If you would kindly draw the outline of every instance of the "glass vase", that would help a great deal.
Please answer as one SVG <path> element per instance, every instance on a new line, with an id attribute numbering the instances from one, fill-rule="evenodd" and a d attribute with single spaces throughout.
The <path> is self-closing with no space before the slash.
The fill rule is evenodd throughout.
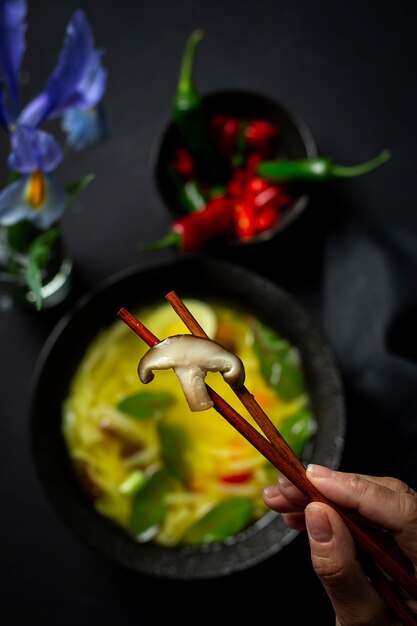
<path id="1" fill-rule="evenodd" d="M 41 285 L 40 289 L 41 301 L 40 310 L 49 309 L 63 303 L 70 295 L 73 284 L 73 262 L 60 234 L 53 243 L 49 251 L 47 259 L 41 270 Z M 25 268 L 27 264 L 27 255 L 23 253 L 16 254 L 16 250 L 12 249 L 7 239 L 7 229 L 1 229 L 0 236 L 0 286 L 11 300 L 21 305 L 36 309 L 36 294 L 29 286 L 25 276 Z"/>

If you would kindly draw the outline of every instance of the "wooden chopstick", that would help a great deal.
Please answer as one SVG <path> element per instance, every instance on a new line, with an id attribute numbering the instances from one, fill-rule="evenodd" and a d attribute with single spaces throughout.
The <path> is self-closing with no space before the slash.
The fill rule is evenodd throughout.
<path id="1" fill-rule="evenodd" d="M 301 461 L 287 443 L 273 423 L 246 387 L 231 388 L 276 449 L 280 452 L 280 469 L 302 492 L 312 500 L 334 505 L 318 491 L 306 476 L 306 470 Z M 352 516 L 357 518 L 355 525 L 366 525 L 366 533 L 376 533 L 375 541 L 383 542 L 383 550 L 394 550 L 393 558 L 403 560 L 404 564 L 410 571 L 414 570 L 413 565 L 400 549 L 389 533 L 382 532 L 380 528 L 366 521 L 350 510 L 340 511 L 344 519 L 347 517 L 346 523 L 350 526 Z M 190 331 L 197 336 L 209 338 L 208 336 L 175 292 L 171 291 L 165 297 Z M 414 583 L 413 588 L 417 589 Z"/>
<path id="2" fill-rule="evenodd" d="M 242 403 L 271 442 L 276 445 L 278 449 L 284 449 L 286 452 L 285 457 L 290 465 L 289 471 L 296 472 L 298 476 L 305 473 L 304 467 L 301 462 L 288 445 L 286 441 L 246 387 L 244 386 L 232 389 Z M 207 334 L 181 300 L 175 292 L 171 291 L 165 297 L 193 335 L 202 337 L 209 338 Z M 311 484 L 306 477 L 304 488 L 309 490 Z"/>
<path id="3" fill-rule="evenodd" d="M 236 411 L 208 385 L 206 385 L 215 409 L 263 455 L 311 500 L 323 502 L 333 507 L 341 516 L 358 544 L 367 557 L 364 562 L 367 574 L 384 599 L 405 626 L 417 626 L 417 618 L 406 605 L 395 584 L 400 584 L 413 598 L 417 599 L 417 580 L 414 575 L 414 567 L 412 563 L 401 550 L 391 535 L 349 509 L 338 507 L 322 495 L 307 478 L 304 466 L 246 387 L 233 389 L 237 396 L 267 437 L 265 437 Z M 187 327 L 196 336 L 207 337 L 207 335 L 175 292 L 170 292 L 166 298 Z M 151 347 L 160 341 L 134 316 L 123 307 L 117 315 L 140 337 Z M 392 578 L 392 582 L 388 580 L 384 572 Z"/>
<path id="4" fill-rule="evenodd" d="M 284 439 L 270 419 L 244 384 L 241 388 L 231 388 L 276 449 L 282 453 L 278 464 L 274 453 L 275 465 L 306 495 L 312 500 L 324 502 L 336 508 L 333 503 L 324 498 L 306 477 L 304 465 Z M 372 555 L 385 562 L 386 550 L 394 560 L 394 569 L 397 570 L 397 560 L 406 568 L 407 588 L 409 575 L 414 573 L 414 567 L 412 563 L 401 550 L 391 535 L 385 532 L 350 510 L 345 511 L 337 509 L 359 544 L 363 546 L 366 537 L 371 535 L 378 552 L 381 547 L 383 552 Z M 392 590 L 392 585 L 380 569 L 370 560 L 366 559 L 365 567 L 368 573 L 384 598 L 398 615 L 399 611 L 406 623 L 417 624 L 417 619 L 409 610 L 396 590 Z M 207 334 L 184 304 L 174 290 L 166 294 L 166 299 L 193 335 L 208 338 Z M 417 584 L 413 575 L 411 581 L 411 596 L 416 597 Z M 251 438 L 245 437 L 253 442 L 253 432 Z M 375 552 L 372 545 L 371 553 Z M 225 413 L 225 406 L 221 412 Z"/>

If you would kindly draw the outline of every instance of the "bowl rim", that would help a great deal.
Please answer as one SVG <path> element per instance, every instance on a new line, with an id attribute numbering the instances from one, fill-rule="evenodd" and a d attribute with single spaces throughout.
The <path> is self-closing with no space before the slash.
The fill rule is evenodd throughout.
<path id="1" fill-rule="evenodd" d="M 60 441 L 56 450 L 52 445 L 50 431 L 41 428 L 48 408 L 50 384 L 48 368 L 54 373 L 62 355 L 59 351 L 68 339 L 72 340 L 80 323 L 102 300 L 112 296 L 112 290 L 122 289 L 140 277 L 153 276 L 157 272 L 173 272 L 193 268 L 202 269 L 212 276 L 219 272 L 228 273 L 233 284 L 239 278 L 252 281 L 258 291 L 264 291 L 269 299 L 288 307 L 288 312 L 297 318 L 297 330 L 305 339 L 311 333 L 311 342 L 319 349 L 326 376 L 325 383 L 319 375 L 319 384 L 325 384 L 327 394 L 320 409 L 332 416 L 334 440 L 328 439 L 329 433 L 320 432 L 323 442 L 314 444 L 323 448 L 318 455 L 313 451 L 312 460 L 335 468 L 339 465 L 345 441 L 345 405 L 342 379 L 331 349 L 318 327 L 309 315 L 288 292 L 257 273 L 230 262 L 216 259 L 190 256 L 184 259 L 166 260 L 160 259 L 132 266 L 109 276 L 78 300 L 75 304 L 58 322 L 48 337 L 38 357 L 33 373 L 30 389 L 30 437 L 32 461 L 43 493 L 52 508 L 65 526 L 85 544 L 113 562 L 133 571 L 155 577 L 180 580 L 205 579 L 223 576 L 252 567 L 278 552 L 299 533 L 286 527 L 278 515 L 271 511 L 232 541 L 208 546 L 171 548 L 136 543 L 111 522 L 94 511 L 90 503 L 84 502 L 79 487 L 75 482 L 69 458 L 62 458 L 59 453 L 66 452 L 62 434 L 52 433 Z M 316 362 L 311 364 L 317 378 L 320 366 Z M 69 493 L 62 494 L 62 485 L 57 478 L 62 480 Z M 51 468 L 58 474 L 51 477 Z M 87 346 L 93 337 L 89 336 Z"/>
<path id="2" fill-rule="evenodd" d="M 306 158 L 313 158 L 318 156 L 318 149 L 317 144 L 310 128 L 298 112 L 292 110 L 285 104 L 266 93 L 249 89 L 236 88 L 234 89 L 222 89 L 210 91 L 202 95 L 203 101 L 210 102 L 227 98 L 250 98 L 278 111 L 284 116 L 297 132 L 305 148 Z M 216 245 L 237 247 L 242 246 L 253 246 L 269 240 L 283 231 L 295 221 L 306 209 L 310 201 L 310 193 L 304 191 L 295 198 L 291 208 L 274 228 L 268 229 L 249 239 L 238 240 L 230 237 L 223 242 L 216 242 Z M 164 122 L 151 145 L 149 160 L 151 169 L 158 194 L 165 208 L 170 214 L 178 217 L 179 213 L 175 211 L 174 206 L 163 192 L 159 178 L 159 156 L 167 134 L 171 131 L 175 124 L 172 117 L 167 117 Z"/>

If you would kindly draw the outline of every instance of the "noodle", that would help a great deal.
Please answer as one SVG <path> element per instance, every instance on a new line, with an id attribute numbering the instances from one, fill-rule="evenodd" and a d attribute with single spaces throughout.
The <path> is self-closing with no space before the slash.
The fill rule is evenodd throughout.
<path id="1" fill-rule="evenodd" d="M 98 513 L 112 520 L 138 541 L 150 541 L 166 546 L 223 540 L 259 519 L 267 510 L 261 496 L 263 487 L 276 479 L 277 470 L 265 458 L 213 409 L 202 412 L 190 412 L 177 378 L 172 370 L 158 371 L 149 389 L 141 383 L 137 375 L 137 366 L 147 347 L 118 319 L 108 329 L 103 329 L 91 343 L 76 371 L 63 408 L 63 431 L 68 450 L 78 477 Z M 245 366 L 246 384 L 279 430 L 287 428 L 290 445 L 295 444 L 300 455 L 315 431 L 316 423 L 309 407 L 309 400 L 302 373 L 302 364 L 297 349 L 242 311 L 216 302 L 184 300 L 188 307 L 208 334 L 241 358 Z M 184 327 L 168 303 L 140 310 L 140 319 L 158 338 L 184 333 Z M 253 422 L 220 374 L 208 372 L 206 380 L 208 384 L 249 421 Z M 279 386 L 280 370 L 294 387 L 290 395 L 282 397 Z M 230 521 L 227 500 L 235 506 L 236 515 Z M 199 534 L 199 524 L 205 528 Z"/>

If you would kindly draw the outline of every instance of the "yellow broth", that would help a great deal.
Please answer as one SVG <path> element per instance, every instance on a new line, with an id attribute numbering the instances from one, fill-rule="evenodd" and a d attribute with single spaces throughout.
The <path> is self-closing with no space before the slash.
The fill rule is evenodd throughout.
<path id="1" fill-rule="evenodd" d="M 200 412 L 191 412 L 184 397 L 181 386 L 173 370 L 156 371 L 154 380 L 146 386 L 141 383 L 137 374 L 137 365 L 149 347 L 120 320 L 116 320 L 110 327 L 102 330 L 89 346 L 75 374 L 63 408 L 63 431 L 68 450 L 81 485 L 88 494 L 97 512 L 112 520 L 138 541 L 152 541 L 163 546 L 173 546 L 181 543 L 210 542 L 237 532 L 262 517 L 267 510 L 262 500 L 262 487 L 276 481 L 278 471 L 213 408 Z M 209 336 L 240 357 L 245 365 L 245 384 L 283 435 L 286 428 L 301 452 L 315 431 L 315 420 L 310 410 L 309 398 L 302 378 L 302 388 L 289 399 L 282 398 L 276 386 L 280 368 L 276 363 L 271 365 L 269 378 L 262 373 L 259 355 L 254 348 L 254 319 L 241 311 L 217 302 L 206 302 L 185 299 L 186 304 Z M 171 480 L 169 490 L 163 494 L 164 513 L 157 523 L 151 523 L 146 531 L 135 532 L 133 509 L 150 477 L 167 464 L 161 449 L 161 426 L 181 433 L 182 446 L 175 441 L 170 453 L 182 479 Z M 231 498 L 233 503 L 247 502 L 251 515 L 234 524 L 214 535 L 207 533 L 191 540 L 190 529 L 211 511 Z M 188 332 L 169 304 L 165 303 L 141 309 L 136 315 L 159 339 Z M 156 406 L 151 415 L 138 417 L 121 408 L 125 400 L 140 393 L 145 399 L 150 392 L 170 400 L 166 405 Z M 206 382 L 257 428 L 253 421 L 219 373 L 207 373 Z M 300 354 L 294 346 L 290 346 L 290 356 L 302 373 Z M 298 418 L 302 413 L 304 427 L 300 426 Z"/>

